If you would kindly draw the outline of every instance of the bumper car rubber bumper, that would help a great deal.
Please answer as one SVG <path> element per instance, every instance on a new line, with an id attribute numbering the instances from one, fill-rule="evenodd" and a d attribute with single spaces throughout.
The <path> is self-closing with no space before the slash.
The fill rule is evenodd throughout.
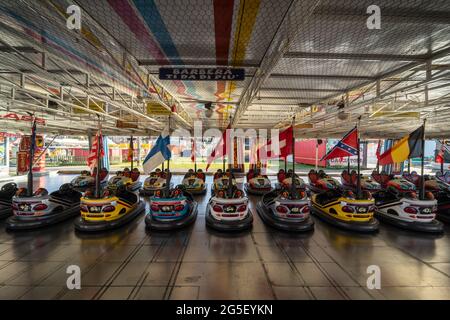
<path id="1" fill-rule="evenodd" d="M 13 214 L 12 209 L 13 208 L 3 208 L 1 209 L 0 210 L 0 219 L 3 219 L 8 217 L 12 215 Z"/>
<path id="2" fill-rule="evenodd" d="M 444 226 L 440 221 L 434 220 L 431 222 L 414 222 L 416 221 L 410 222 L 401 220 L 388 214 L 377 211 L 376 210 L 375 215 L 377 219 L 383 222 L 388 223 L 397 227 L 408 230 L 417 232 L 432 233 L 444 233 Z"/>
<path id="3" fill-rule="evenodd" d="M 100 232 L 118 228 L 132 221 L 139 215 L 144 212 L 145 208 L 145 203 L 142 201 L 137 204 L 136 208 L 124 216 L 118 219 L 110 221 L 106 221 L 94 222 L 85 220 L 80 217 L 75 221 L 74 226 L 77 231 L 84 232 Z"/>
<path id="4" fill-rule="evenodd" d="M 273 188 L 267 189 L 265 189 L 251 188 L 249 184 L 247 183 L 244 184 L 244 189 L 247 194 L 256 195 L 263 195 L 266 193 L 270 192 L 274 190 Z"/>
<path id="5" fill-rule="evenodd" d="M 190 193 L 192 195 L 202 195 L 206 194 L 207 190 L 206 184 L 205 187 L 202 189 L 192 189 L 186 188 L 186 191 Z"/>
<path id="6" fill-rule="evenodd" d="M 79 205 L 73 207 L 57 213 L 47 216 L 38 217 L 30 219 L 21 219 L 14 216 L 10 217 L 6 222 L 6 229 L 11 231 L 18 230 L 29 230 L 41 228 L 55 224 L 76 216 L 80 214 L 80 209 Z"/>
<path id="7" fill-rule="evenodd" d="M 379 231 L 379 223 L 377 219 L 373 218 L 367 222 L 346 221 L 342 221 L 332 217 L 313 206 L 312 205 L 311 212 L 320 219 L 334 226 L 345 230 L 363 233 L 371 233 Z"/>
<path id="8" fill-rule="evenodd" d="M 208 204 L 206 211 L 206 217 L 205 215 L 206 222 L 206 226 L 213 229 L 218 231 L 231 232 L 236 232 L 246 230 L 251 228 L 253 223 L 253 216 L 250 210 L 247 215 L 244 219 L 240 220 L 218 220 L 214 218 L 210 212 L 210 207 Z"/>
<path id="9" fill-rule="evenodd" d="M 146 215 L 145 220 L 146 228 L 150 230 L 163 231 L 168 231 L 182 228 L 187 226 L 195 222 L 197 216 L 198 210 L 198 206 L 197 202 L 193 202 L 190 212 L 186 216 L 179 220 L 163 221 L 155 219 L 149 214 Z"/>
<path id="10" fill-rule="evenodd" d="M 314 229 L 314 221 L 310 215 L 308 218 L 302 221 L 289 221 L 285 219 L 281 219 L 275 216 L 271 211 L 271 210 L 263 205 L 262 201 L 258 201 L 256 209 L 263 222 L 272 227 L 279 230 L 291 232 L 305 232 L 310 231 Z"/>

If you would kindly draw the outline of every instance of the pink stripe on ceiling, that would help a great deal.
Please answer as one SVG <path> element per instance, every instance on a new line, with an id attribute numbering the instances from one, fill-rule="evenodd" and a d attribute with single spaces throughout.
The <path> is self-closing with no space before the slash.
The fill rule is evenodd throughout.
<path id="1" fill-rule="evenodd" d="M 160 49 L 157 44 L 149 34 L 145 26 L 144 26 L 132 7 L 127 0 L 108 0 L 109 4 L 121 18 L 122 20 L 129 28 L 135 35 L 137 39 L 141 41 L 156 60 L 159 64 L 164 65 L 169 64 L 169 63 L 163 52 Z"/>
<path id="2" fill-rule="evenodd" d="M 216 59 L 216 65 L 227 65 L 228 63 L 229 48 L 230 44 L 232 22 L 234 6 L 234 0 L 214 0 L 214 13 L 215 35 Z M 217 81 L 217 89 L 214 95 L 217 97 L 216 101 L 220 101 L 224 99 L 221 95 L 225 92 L 226 86 L 226 81 Z"/>

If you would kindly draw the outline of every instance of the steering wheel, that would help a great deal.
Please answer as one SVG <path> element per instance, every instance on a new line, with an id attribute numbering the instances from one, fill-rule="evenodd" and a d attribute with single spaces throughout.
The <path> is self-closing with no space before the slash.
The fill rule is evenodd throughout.
<path id="1" fill-rule="evenodd" d="M 17 184 L 13 182 L 9 183 L 8 183 L 3 186 L 2 185 L 1 191 L 11 193 L 9 192 L 13 192 L 17 191 Z"/>
<path id="2" fill-rule="evenodd" d="M 72 185 L 68 183 L 64 183 L 66 184 L 61 185 L 59 189 L 60 192 L 62 193 L 66 193 L 72 190 Z"/>

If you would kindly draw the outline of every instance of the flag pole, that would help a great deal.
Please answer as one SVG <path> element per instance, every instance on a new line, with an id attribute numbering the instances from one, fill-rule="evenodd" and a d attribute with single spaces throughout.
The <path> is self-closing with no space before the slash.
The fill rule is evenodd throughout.
<path id="1" fill-rule="evenodd" d="M 295 183 L 295 136 L 294 132 L 295 120 L 295 115 L 293 116 L 292 125 L 292 172 L 293 170 L 291 181 L 291 197 L 294 198 L 295 196 L 295 192 L 296 188 Z"/>
<path id="2" fill-rule="evenodd" d="M 97 160 L 96 167 L 97 167 L 95 179 L 95 189 L 94 196 L 95 198 L 99 198 L 100 196 L 100 183 L 99 179 L 100 163 L 100 146 L 102 146 L 100 143 L 100 132 L 101 128 L 100 119 L 99 115 L 97 115 L 98 119 L 98 132 L 96 136 L 97 140 Z"/>
<path id="3" fill-rule="evenodd" d="M 34 114 L 33 113 L 32 120 L 32 133 L 30 139 L 30 146 L 29 161 L 29 165 L 27 187 L 28 188 L 27 192 L 27 196 L 31 197 L 33 193 L 33 170 L 34 154 L 36 135 L 36 119 Z"/>
<path id="4" fill-rule="evenodd" d="M 167 197 L 169 196 L 170 184 L 171 177 L 169 164 L 170 160 L 170 156 L 167 160 L 167 169 L 166 182 L 165 193 L 165 197 Z M 169 141 L 169 145 L 170 143 L 170 139 L 171 131 L 170 133 L 171 127 L 171 115 L 169 115 L 168 120 L 168 127 Z M 164 161 L 163 162 L 164 164 Z"/>
<path id="5" fill-rule="evenodd" d="M 441 149 L 439 153 L 442 153 L 442 160 L 440 164 L 441 173 L 443 176 L 444 172 L 444 168 L 445 154 L 444 144 L 444 140 L 442 140 L 441 143 Z"/>
<path id="6" fill-rule="evenodd" d="M 131 135 L 130 140 L 129 152 L 130 150 L 131 152 L 131 163 L 130 167 L 132 171 L 133 170 L 133 166 L 134 150 L 133 139 L 133 135 Z"/>
<path id="7" fill-rule="evenodd" d="M 361 116 L 358 118 L 357 125 L 357 198 L 359 199 L 361 196 L 361 186 L 360 167 L 360 139 L 359 128 L 360 124 Z"/>
<path id="8" fill-rule="evenodd" d="M 425 143 L 425 131 L 426 119 L 424 119 L 423 121 L 422 138 L 421 136 L 422 141 L 421 160 L 421 180 L 420 199 L 422 200 L 424 199 L 425 191 L 424 171 L 424 163 Z"/>

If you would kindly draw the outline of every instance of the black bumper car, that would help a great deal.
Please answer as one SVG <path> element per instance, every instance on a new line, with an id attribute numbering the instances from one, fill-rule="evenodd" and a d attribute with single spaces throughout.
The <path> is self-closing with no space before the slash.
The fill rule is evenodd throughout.
<path id="1" fill-rule="evenodd" d="M 14 183 L 8 183 L 3 186 L 2 187 L 0 191 L 0 219 L 3 219 L 12 215 L 13 214 L 12 205 L 12 199 L 13 197 L 16 193 L 18 189 L 16 184 Z"/>
<path id="2" fill-rule="evenodd" d="M 62 185 L 59 190 L 48 194 L 47 190 L 43 188 L 39 188 L 32 196 L 27 196 L 27 191 L 24 187 L 19 190 L 12 200 L 13 216 L 6 221 L 6 230 L 28 230 L 40 228 L 52 225 L 78 215 L 79 214 L 81 193 L 73 189 L 70 183 Z"/>
<path id="3" fill-rule="evenodd" d="M 265 223 L 271 227 L 284 231 L 297 232 L 304 232 L 314 230 L 314 222 L 310 215 L 309 201 L 306 192 L 295 190 L 295 194 L 292 194 L 292 190 L 274 190 L 274 191 L 267 193 L 263 196 L 261 201 L 258 202 L 256 210 L 263 221 Z"/>

